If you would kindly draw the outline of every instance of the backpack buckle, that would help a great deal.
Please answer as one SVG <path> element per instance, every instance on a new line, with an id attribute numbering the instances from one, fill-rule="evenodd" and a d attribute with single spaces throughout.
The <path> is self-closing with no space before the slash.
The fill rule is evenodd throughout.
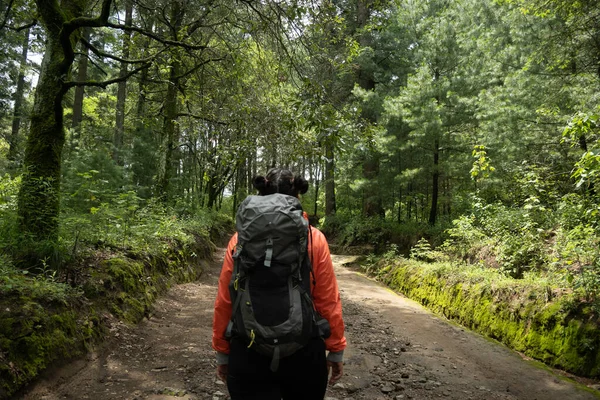
<path id="1" fill-rule="evenodd" d="M 270 267 L 273 254 L 273 238 L 269 237 L 266 242 L 266 247 L 264 266 L 266 267 Z"/>

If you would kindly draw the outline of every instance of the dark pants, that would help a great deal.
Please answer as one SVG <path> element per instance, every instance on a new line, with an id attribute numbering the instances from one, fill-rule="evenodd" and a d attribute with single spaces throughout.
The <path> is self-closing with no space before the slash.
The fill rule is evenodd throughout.
<path id="1" fill-rule="evenodd" d="M 227 386 L 232 400 L 323 400 L 327 385 L 328 373 L 326 363 L 325 345 L 323 340 L 319 338 L 314 338 L 305 347 L 290 356 L 280 359 L 278 371 L 274 372 L 270 371 L 271 358 L 262 355 L 248 348 L 243 342 L 233 339 L 230 346 Z"/>

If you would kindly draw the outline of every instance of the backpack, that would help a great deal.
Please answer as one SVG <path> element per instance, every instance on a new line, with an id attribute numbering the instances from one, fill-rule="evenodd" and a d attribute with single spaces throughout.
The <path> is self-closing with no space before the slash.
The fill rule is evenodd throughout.
<path id="1" fill-rule="evenodd" d="M 310 279 L 311 267 L 308 252 L 309 224 L 303 216 L 301 204 L 297 198 L 282 194 L 273 194 L 264 196 L 249 196 L 241 204 L 236 215 L 236 227 L 238 234 L 238 241 L 234 255 L 234 268 L 229 288 L 232 304 L 232 318 L 227 328 L 226 337 L 239 337 L 259 353 L 271 357 L 271 371 L 277 371 L 280 359 L 290 355 L 306 345 L 312 337 L 329 335 L 320 329 L 325 322 L 315 311 L 310 292 Z"/>

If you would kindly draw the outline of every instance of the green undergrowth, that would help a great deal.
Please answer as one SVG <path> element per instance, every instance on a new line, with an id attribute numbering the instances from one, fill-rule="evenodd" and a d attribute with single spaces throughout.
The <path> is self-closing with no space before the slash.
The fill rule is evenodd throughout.
<path id="1" fill-rule="evenodd" d="M 42 267 L 26 270 L 9 255 L 0 256 L 0 399 L 10 397 L 50 366 L 83 354 L 101 342 L 117 320 L 133 325 L 151 314 L 154 301 L 172 285 L 198 279 L 206 262 L 211 258 L 215 247 L 213 243 L 220 240 L 222 233 L 231 230 L 231 220 L 205 217 L 184 220 L 165 215 L 160 216 L 151 227 L 150 218 L 132 220 L 128 226 L 129 236 L 121 229 L 115 229 L 113 220 L 103 236 L 88 236 L 81 234 L 92 227 L 83 226 L 61 237 L 66 243 L 60 249 L 72 252 L 58 268 L 49 266 L 42 259 Z M 64 225 L 69 226 L 74 221 L 65 221 Z M 137 228 L 133 223 L 146 226 Z"/>
<path id="2" fill-rule="evenodd" d="M 333 245 L 339 248 L 346 254 L 353 252 L 363 253 L 360 249 L 370 248 L 374 253 L 383 253 L 391 243 L 402 254 L 408 255 L 409 250 L 423 237 L 430 239 L 434 245 L 441 244 L 445 236 L 444 231 L 445 225 L 433 226 L 426 223 L 420 223 L 414 222 L 401 224 L 396 222 L 376 217 L 365 217 L 341 211 L 335 214 L 324 217 L 320 220 L 319 227 Z"/>
<path id="3" fill-rule="evenodd" d="M 363 269 L 392 288 L 421 303 L 430 309 L 473 330 L 504 343 L 509 347 L 546 364 L 580 376 L 600 378 L 600 326 L 598 315 L 590 304 L 578 299 L 572 292 L 559 288 L 549 280 L 533 276 L 518 280 L 502 275 L 496 270 L 475 265 L 444 263 L 427 263 L 401 258 L 383 258 L 376 262 L 364 263 Z"/>

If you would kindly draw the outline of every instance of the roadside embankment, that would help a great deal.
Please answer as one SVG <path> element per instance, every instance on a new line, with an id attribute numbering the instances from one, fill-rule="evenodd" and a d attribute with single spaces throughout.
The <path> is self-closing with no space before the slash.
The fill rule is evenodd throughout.
<path id="1" fill-rule="evenodd" d="M 453 265 L 449 263 L 425 263 L 399 258 L 394 260 L 384 259 L 369 265 L 363 264 L 363 270 L 397 291 L 414 300 L 418 301 L 432 310 L 471 329 L 505 344 L 511 348 L 546 364 L 580 376 L 596 378 L 600 377 L 600 326 L 598 315 L 590 305 L 576 298 L 570 293 L 538 280 L 517 280 L 505 277 L 492 269 L 471 265 Z"/>
<path id="2" fill-rule="evenodd" d="M 189 282 L 199 278 L 206 264 L 212 257 L 215 248 L 207 234 L 192 234 L 193 239 L 186 243 L 176 240 L 165 238 L 159 251 L 147 252 L 108 248 L 99 248 L 88 252 L 87 256 L 70 265 L 67 271 L 49 271 L 45 273 L 33 274 L 9 268 L 8 263 L 0 279 L 0 391 L 0 399 L 8 398 L 50 366 L 83 354 L 101 342 L 116 323 L 134 324 L 151 314 L 154 301 L 176 283 Z"/>

